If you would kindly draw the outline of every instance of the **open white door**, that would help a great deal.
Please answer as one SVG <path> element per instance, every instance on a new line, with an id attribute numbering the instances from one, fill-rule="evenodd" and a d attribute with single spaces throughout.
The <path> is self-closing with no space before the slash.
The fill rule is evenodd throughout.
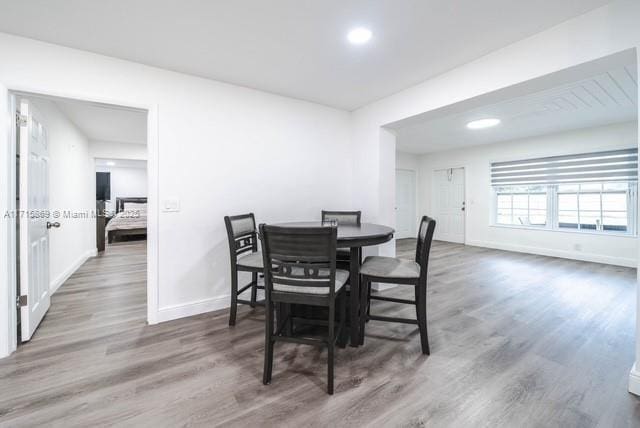
<path id="1" fill-rule="evenodd" d="M 19 152 L 20 156 L 19 169 L 19 195 L 20 213 L 18 217 L 20 234 L 19 239 L 21 323 L 21 341 L 29 341 L 50 306 L 49 275 L 49 229 L 52 219 L 48 219 L 49 207 L 49 161 L 46 131 L 38 113 L 27 100 L 22 99 L 19 103 Z"/>
<path id="2" fill-rule="evenodd" d="M 465 187 L 464 168 L 453 168 L 444 170 L 436 170 L 434 173 L 434 185 L 435 197 L 434 204 L 436 208 L 435 215 L 438 226 L 435 233 L 435 239 L 450 242 L 461 243 L 465 243 Z"/>
<path id="3" fill-rule="evenodd" d="M 416 234 L 415 230 L 416 222 L 415 193 L 416 195 L 415 171 L 398 169 L 396 171 L 396 238 L 415 238 Z"/>

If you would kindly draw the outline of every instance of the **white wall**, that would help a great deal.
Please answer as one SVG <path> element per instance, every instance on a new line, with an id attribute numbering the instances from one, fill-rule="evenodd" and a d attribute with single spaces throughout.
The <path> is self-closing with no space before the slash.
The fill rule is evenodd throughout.
<path id="1" fill-rule="evenodd" d="M 135 144 L 131 143 L 96 141 L 91 139 L 90 144 L 90 155 L 92 158 L 115 159 L 147 160 L 148 155 L 146 144 Z"/>
<path id="2" fill-rule="evenodd" d="M 397 150 L 395 155 L 396 163 L 396 169 L 400 169 L 409 170 L 413 171 L 417 173 L 419 169 L 420 165 L 420 160 L 421 156 L 413 153 L 402 152 Z"/>
<path id="3" fill-rule="evenodd" d="M 102 166 L 96 167 L 96 171 L 101 172 L 110 172 L 111 200 L 106 203 L 106 210 L 115 212 L 116 208 L 115 204 L 118 197 L 147 197 L 147 174 L 146 165 L 139 167 L 116 167 Z"/>
<path id="4" fill-rule="evenodd" d="M 346 112 L 310 103 L 98 55 L 0 33 L 0 83 L 10 88 L 117 104 L 154 107 L 158 118 L 157 129 L 150 129 L 150 135 L 158 134 L 158 165 L 149 165 L 149 174 L 157 166 L 159 200 L 178 199 L 182 210 L 178 212 L 157 212 L 159 235 L 163 238 L 158 241 L 158 308 L 150 306 L 150 321 L 160 321 L 226 307 L 230 290 L 228 251 L 223 215 L 253 211 L 260 222 L 312 219 L 319 219 L 321 209 L 327 207 L 353 208 L 350 168 L 353 163 L 350 141 L 350 114 Z"/>
<path id="5" fill-rule="evenodd" d="M 94 167 L 89 158 L 89 143 L 86 137 L 61 111 L 53 102 L 41 99 L 29 99 L 42 115 L 42 120 L 48 132 L 49 162 L 49 177 L 50 209 L 54 212 L 62 213 L 61 217 L 55 220 L 61 224 L 60 228 L 50 230 L 50 285 L 53 292 L 89 257 L 96 254 L 95 220 L 91 214 L 95 208 L 95 190 L 90 179 L 94 172 Z M 64 218 L 64 211 L 85 214 L 87 218 Z"/>
<path id="6" fill-rule="evenodd" d="M 466 175 L 466 244 L 471 245 L 562 257 L 635 267 L 637 263 L 637 238 L 631 237 L 497 227 L 491 225 L 492 199 L 490 180 L 490 162 L 619 149 L 636 147 L 638 139 L 637 122 L 626 123 L 573 131 L 518 140 L 446 151 L 420 156 L 419 206 L 421 211 L 428 215 L 433 213 L 434 202 L 433 173 L 436 169 L 464 166 Z M 582 249 L 578 252 L 574 246 L 579 245 Z"/>

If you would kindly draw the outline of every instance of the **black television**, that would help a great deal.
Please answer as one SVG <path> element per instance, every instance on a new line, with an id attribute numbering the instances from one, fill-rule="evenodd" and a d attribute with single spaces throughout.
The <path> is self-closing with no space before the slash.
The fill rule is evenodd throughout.
<path id="1" fill-rule="evenodd" d="M 96 172 L 96 200 L 106 201 L 111 199 L 110 192 L 110 172 Z"/>

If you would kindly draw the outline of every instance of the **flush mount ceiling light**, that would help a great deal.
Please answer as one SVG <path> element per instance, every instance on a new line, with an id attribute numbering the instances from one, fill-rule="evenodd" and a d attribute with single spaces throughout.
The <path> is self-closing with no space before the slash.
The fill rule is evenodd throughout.
<path id="1" fill-rule="evenodd" d="M 492 127 L 497 125 L 501 123 L 500 119 L 494 118 L 487 118 L 485 119 L 481 119 L 472 121 L 468 123 L 467 124 L 467 128 L 472 129 L 482 129 Z"/>
<path id="2" fill-rule="evenodd" d="M 348 33 L 347 38 L 350 43 L 356 45 L 360 45 L 366 43 L 370 40 L 372 36 L 372 32 L 367 29 L 362 27 L 358 27 L 353 29 Z"/>

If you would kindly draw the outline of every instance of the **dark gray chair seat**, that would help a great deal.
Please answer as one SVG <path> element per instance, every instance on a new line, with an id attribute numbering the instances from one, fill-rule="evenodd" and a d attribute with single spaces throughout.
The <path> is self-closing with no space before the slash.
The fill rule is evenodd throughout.
<path id="1" fill-rule="evenodd" d="M 324 286 L 320 287 L 313 287 L 278 284 L 277 281 L 277 276 L 274 275 L 273 282 L 273 288 L 275 291 L 305 294 L 325 295 L 329 295 L 329 287 Z M 336 269 L 335 274 L 335 292 L 337 293 L 345 284 L 349 278 L 350 273 L 346 270 Z M 301 268 L 292 270 L 292 275 L 304 278 L 304 270 Z M 321 276 L 325 276 L 329 275 L 329 269 L 320 269 L 319 274 Z"/>
<path id="2" fill-rule="evenodd" d="M 365 260 L 360 270 L 361 275 L 383 278 L 419 278 L 420 274 L 420 265 L 414 261 L 389 257 L 375 256 L 368 256 Z"/>
<path id="3" fill-rule="evenodd" d="M 245 256 L 239 257 L 237 261 L 237 265 L 240 266 L 252 268 L 263 269 L 263 256 L 261 251 L 257 251 Z"/>

